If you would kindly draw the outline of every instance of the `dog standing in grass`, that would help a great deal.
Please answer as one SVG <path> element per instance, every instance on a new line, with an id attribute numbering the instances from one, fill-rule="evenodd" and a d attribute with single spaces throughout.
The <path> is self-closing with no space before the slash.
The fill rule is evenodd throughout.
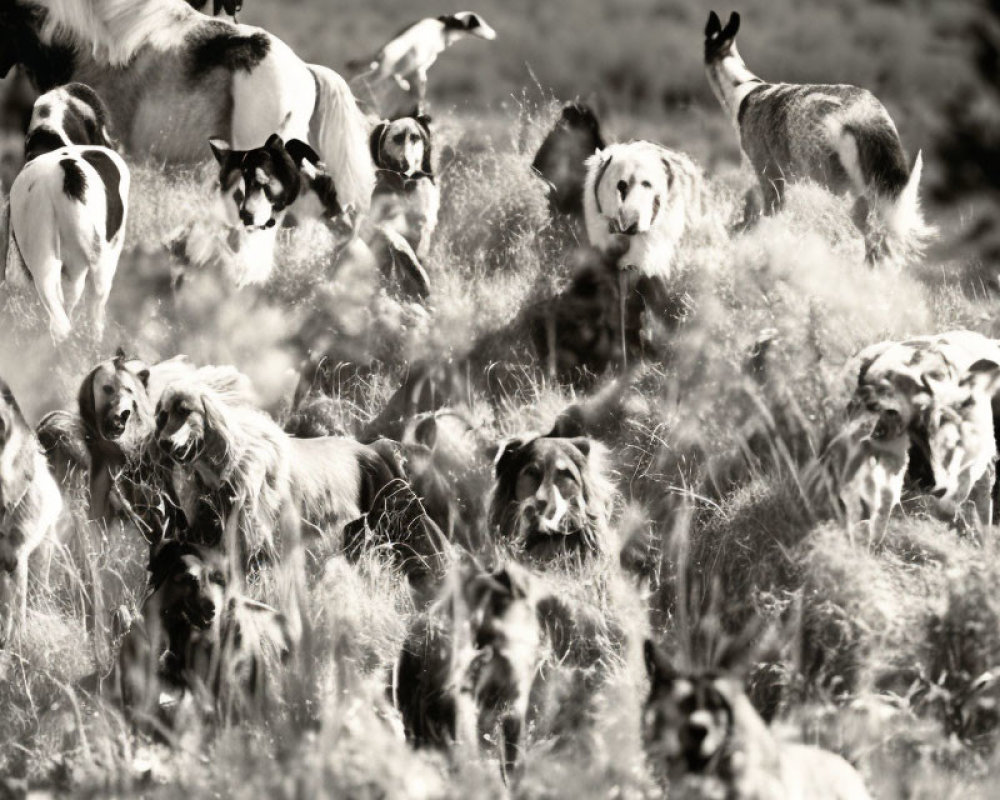
<path id="1" fill-rule="evenodd" d="M 106 108 L 93 90 L 81 84 L 70 84 L 42 95 L 36 102 L 25 147 L 29 160 L 11 187 L 4 278 L 14 281 L 32 280 L 50 320 L 50 332 L 55 342 L 65 341 L 72 329 L 70 318 L 89 283 L 91 292 L 91 311 L 96 339 L 103 337 L 106 305 L 123 245 L 131 174 L 123 160 L 111 147 Z"/>
<path id="2" fill-rule="evenodd" d="M 921 254 L 923 244 L 932 232 L 921 216 L 918 193 L 923 161 L 919 152 L 911 169 L 894 123 L 884 106 L 868 90 L 848 85 L 767 83 L 747 68 L 734 41 L 740 26 L 740 15 L 734 12 L 724 28 L 714 10 L 709 16 L 705 32 L 705 64 L 711 88 L 736 127 L 743 153 L 755 170 L 763 200 L 763 212 L 771 216 L 782 208 L 786 184 L 808 178 L 839 194 L 848 192 L 857 197 L 851 218 L 864 237 L 867 261 L 872 264 L 890 261 L 901 264 Z"/>
<path id="3" fill-rule="evenodd" d="M 2 643 L 9 643 L 14 632 L 25 624 L 29 558 L 35 550 L 53 535 L 63 507 L 62 497 L 33 431 L 27 424 L 9 386 L 0 379 L 0 587 L 3 593 L 3 612 Z"/>

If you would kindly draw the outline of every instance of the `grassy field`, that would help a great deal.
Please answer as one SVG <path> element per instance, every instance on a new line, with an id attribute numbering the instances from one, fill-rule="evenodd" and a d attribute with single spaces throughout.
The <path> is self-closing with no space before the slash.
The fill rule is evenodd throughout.
<path id="1" fill-rule="evenodd" d="M 468 42 L 443 58 L 433 78 L 436 141 L 458 155 L 441 174 L 443 214 L 428 264 L 434 294 L 425 306 L 400 301 L 372 275 L 332 266 L 330 236 L 314 224 L 283 232 L 276 271 L 267 286 L 236 293 L 215 270 L 190 268 L 176 290 L 165 245 L 179 228 L 202 218 L 210 202 L 205 174 L 165 175 L 135 164 L 127 240 L 109 308 L 109 332 L 95 344 L 84 323 L 67 345 L 54 351 L 33 295 L 8 297 L 1 316 L 0 369 L 33 423 L 49 409 L 72 407 L 82 374 L 120 344 L 150 360 L 185 353 L 199 363 L 233 363 L 252 379 L 261 404 L 281 420 L 287 417 L 300 366 L 312 351 L 374 364 L 370 378 L 339 406 L 345 429 L 356 434 L 383 408 L 410 362 L 461 360 L 475 341 L 523 377 L 498 393 L 477 395 L 473 410 L 485 442 L 546 427 L 584 393 L 549 379 L 533 354 L 523 309 L 545 305 L 567 286 L 575 264 L 572 243 L 549 216 L 543 187 L 528 166 L 559 105 L 522 89 L 534 74 L 560 98 L 633 82 L 608 105 L 607 128 L 613 139 L 647 137 L 687 151 L 707 169 L 710 213 L 683 245 L 668 296 L 677 312 L 656 335 L 657 359 L 635 378 L 615 414 L 594 427 L 609 451 L 617 498 L 614 526 L 622 547 L 642 561 L 641 579 L 614 572 L 605 615 L 625 629 L 630 646 L 593 655 L 587 693 L 574 692 L 572 669 L 531 733 L 520 797 L 661 797 L 640 755 L 639 716 L 645 685 L 635 648 L 649 632 L 682 650 L 676 586 L 681 570 L 694 594 L 684 605 L 700 610 L 711 600 L 726 630 L 738 633 L 753 615 L 774 622 L 781 647 L 752 677 L 752 697 L 782 736 L 829 746 L 859 767 L 874 796 L 889 799 L 992 798 L 998 795 L 1000 567 L 991 536 L 983 547 L 935 518 L 916 498 L 894 516 L 885 545 L 872 552 L 851 543 L 843 522 L 804 501 L 800 481 L 812 454 L 842 418 L 849 390 L 848 358 L 870 342 L 962 327 L 998 337 L 996 270 L 953 247 L 967 211 L 962 206 L 930 209 L 942 235 L 924 262 L 899 273 L 869 270 L 845 201 L 809 184 L 790 191 L 787 211 L 736 237 L 726 232 L 753 178 L 739 168 L 733 133 L 709 100 L 696 52 L 705 10 L 702 3 L 503 3 L 491 1 L 478 7 L 508 41 L 502 48 Z M 116 704 L 85 689 L 85 677 L 107 668 L 115 645 L 107 616 L 120 605 L 135 609 L 144 586 L 145 545 L 122 531 L 99 532 L 80 523 L 84 500 L 79 486 L 67 490 L 72 511 L 47 589 L 33 588 L 27 629 L 16 647 L 0 652 L 0 786 L 84 797 L 478 798 L 503 795 L 496 763 L 459 763 L 408 748 L 385 698 L 385 682 L 415 609 L 394 569 L 372 556 L 355 568 L 338 558 L 325 565 L 305 596 L 307 645 L 282 676 L 279 702 L 268 722 L 182 730 L 171 747 L 131 731 Z M 744 55 L 763 75 L 858 82 L 886 94 L 908 144 L 928 144 L 935 106 L 962 59 L 952 37 L 961 27 L 965 4 L 835 2 L 807 12 L 760 0 L 746 6 Z M 309 57 L 336 66 L 399 27 L 391 0 L 348 11 L 308 2 L 249 3 L 246 20 L 268 24 Z M 553 578 L 555 592 L 592 604 L 603 576 L 574 583 Z M 755 343 L 772 342 L 761 365 L 747 368 Z M 97 599 L 107 612 L 92 632 L 87 617 Z M 407 8 L 407 19 L 432 8 L 423 0 Z M 908 91 L 913 84 L 925 88 L 931 102 Z"/>

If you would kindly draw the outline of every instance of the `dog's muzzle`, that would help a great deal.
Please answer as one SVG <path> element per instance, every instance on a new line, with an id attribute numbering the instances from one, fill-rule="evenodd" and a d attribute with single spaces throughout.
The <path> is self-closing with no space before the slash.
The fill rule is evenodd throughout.
<path id="1" fill-rule="evenodd" d="M 253 215 L 241 210 L 239 215 L 245 229 L 249 231 L 262 230 L 268 230 L 276 226 L 276 220 L 273 216 L 264 225 L 255 225 L 253 222 Z"/>
<path id="2" fill-rule="evenodd" d="M 105 438 L 109 440 L 115 440 L 121 437 L 126 429 L 128 421 L 131 415 L 131 409 L 125 408 L 106 416 L 102 424 L 102 432 Z"/>
<path id="3" fill-rule="evenodd" d="M 633 236 L 640 233 L 638 221 L 631 223 L 627 228 L 623 228 L 620 222 L 616 220 L 609 220 L 608 229 L 609 233 L 618 235 Z"/>

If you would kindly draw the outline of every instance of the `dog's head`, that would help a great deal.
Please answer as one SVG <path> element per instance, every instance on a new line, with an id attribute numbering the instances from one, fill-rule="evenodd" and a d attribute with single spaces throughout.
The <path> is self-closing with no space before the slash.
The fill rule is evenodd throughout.
<path id="1" fill-rule="evenodd" d="M 613 145 L 593 155 L 587 162 L 588 171 L 593 174 L 593 192 L 597 210 L 607 222 L 609 232 L 628 236 L 647 233 L 652 229 L 673 185 L 673 169 L 652 144 L 636 142 L 623 145 Z"/>
<path id="2" fill-rule="evenodd" d="M 214 400 L 203 388 L 194 384 L 174 383 L 165 388 L 157 404 L 155 422 L 155 436 L 158 449 L 174 463 L 184 466 L 192 465 L 202 456 L 211 439 L 222 427 L 221 414 Z"/>
<path id="3" fill-rule="evenodd" d="M 210 140 L 211 149 L 220 167 L 220 190 L 233 204 L 240 222 L 248 229 L 265 229 L 273 227 L 280 221 L 286 211 L 308 185 L 292 152 L 298 154 L 301 161 L 311 155 L 314 165 L 319 159 L 307 144 L 294 140 L 285 143 L 278 134 L 272 134 L 263 146 L 245 151 L 234 151 L 226 141 L 216 138 Z"/>
<path id="4" fill-rule="evenodd" d="M 115 357 L 98 365 L 90 372 L 81 385 L 78 396 L 78 404 L 81 418 L 87 428 L 100 439 L 112 442 L 122 440 L 131 430 L 141 436 L 149 418 L 147 385 L 149 378 L 149 367 L 139 359 L 127 357 L 120 349 Z"/>
<path id="5" fill-rule="evenodd" d="M 418 114 L 379 123 L 373 130 L 370 136 L 370 148 L 373 161 L 377 167 L 410 176 L 420 172 L 427 174 L 432 173 L 430 119 L 427 115 Z"/>
<path id="6" fill-rule="evenodd" d="M 647 640 L 644 647 L 645 664 L 650 682 L 650 690 L 644 705 L 642 723 L 643 744 L 650 764 L 655 770 L 666 774 L 687 773 L 705 773 L 717 759 L 730 738 L 735 719 L 733 696 L 742 689 L 736 680 L 720 672 L 709 671 L 686 673 L 676 670 L 668 659 L 652 641 Z"/>
<path id="7" fill-rule="evenodd" d="M 495 30 L 479 15 L 472 12 L 464 11 L 449 15 L 442 15 L 437 18 L 444 26 L 447 37 L 450 41 L 463 35 L 471 35 L 486 40 L 493 40 L 497 37 Z"/>
<path id="8" fill-rule="evenodd" d="M 712 64 L 720 61 L 731 53 L 740 25 L 740 15 L 736 12 L 732 12 L 727 23 L 724 27 L 715 11 L 710 11 L 705 30 L 705 64 Z"/>
<path id="9" fill-rule="evenodd" d="M 25 158 L 29 161 L 39 155 L 67 145 L 93 145 L 115 149 L 116 143 L 109 131 L 109 113 L 103 101 L 91 87 L 81 83 L 70 83 L 47 92 L 39 97 L 35 102 L 25 141 Z"/>
<path id="10" fill-rule="evenodd" d="M 550 204 L 555 211 L 567 214 L 582 214 L 582 199 L 586 177 L 586 161 L 596 151 L 604 149 L 606 145 L 601 133 L 599 122 L 595 114 L 588 106 L 573 102 L 563 108 L 560 118 L 544 140 L 535 157 L 532 167 L 550 186 Z"/>
<path id="11" fill-rule="evenodd" d="M 996 456 L 992 402 L 992 398 L 1000 387 L 1000 364 L 984 359 L 973 364 L 957 386 L 927 387 L 933 401 L 925 413 L 925 421 L 930 460 L 935 482 L 932 494 L 938 497 L 943 508 L 954 511 L 968 498 L 975 483 Z"/>
<path id="12" fill-rule="evenodd" d="M 216 627 L 225 607 L 227 582 L 225 556 L 218 551 L 190 543 L 169 540 L 162 543 L 152 556 L 149 564 L 150 580 L 162 618 L 169 628 L 178 623 L 203 631 Z"/>
<path id="13" fill-rule="evenodd" d="M 500 537 L 533 558 L 546 561 L 565 555 L 584 556 L 605 551 L 606 505 L 597 488 L 592 461 L 597 445 L 584 437 L 568 439 L 546 436 L 508 441 L 500 450 L 495 465 L 496 482 L 491 517 Z"/>

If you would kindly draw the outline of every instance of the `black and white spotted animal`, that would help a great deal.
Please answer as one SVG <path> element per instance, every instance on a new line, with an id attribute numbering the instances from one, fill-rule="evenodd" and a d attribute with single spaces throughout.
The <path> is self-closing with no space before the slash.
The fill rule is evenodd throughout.
<path id="1" fill-rule="evenodd" d="M 391 77 L 404 92 L 411 92 L 412 82 L 416 83 L 418 104 L 422 107 L 426 96 L 427 72 L 441 53 L 461 38 L 472 36 L 486 40 L 495 40 L 496 32 L 480 15 L 468 11 L 432 18 L 425 18 L 407 27 L 382 47 L 374 57 L 366 61 L 352 62 L 348 68 L 364 68 L 368 70 L 360 76 L 383 82 Z"/>
<path id="2" fill-rule="evenodd" d="M 70 84 L 42 95 L 35 104 L 24 149 L 30 160 L 15 179 L 10 191 L 3 277 L 14 285 L 30 278 L 49 317 L 51 334 L 56 343 L 66 339 L 72 328 L 70 318 L 89 282 L 91 291 L 91 311 L 96 338 L 103 336 L 106 305 L 123 245 L 131 173 L 121 156 L 109 146 L 114 143 L 108 131 L 106 108 L 93 90 L 83 84 Z"/>
<path id="3" fill-rule="evenodd" d="M 865 239 L 867 262 L 905 262 L 920 254 L 923 244 L 932 232 L 921 216 L 918 193 L 923 161 L 919 152 L 911 169 L 894 122 L 883 105 L 867 90 L 849 85 L 768 83 L 747 69 L 734 40 L 741 24 L 739 14 L 734 12 L 724 28 L 715 12 L 710 13 L 705 32 L 705 63 L 710 86 L 737 128 L 742 151 L 755 170 L 766 214 L 774 214 L 783 206 L 786 184 L 805 179 L 813 180 L 835 193 L 849 193 L 856 197 L 852 218 Z"/>
<path id="4" fill-rule="evenodd" d="M 35 101 L 28 127 L 25 143 L 25 160 L 29 161 L 42 154 L 68 145 L 91 145 L 117 149 L 117 144 L 110 134 L 108 113 L 105 104 L 91 87 L 80 83 L 69 83 L 46 92 Z"/>
<path id="5" fill-rule="evenodd" d="M 621 268 L 635 268 L 645 276 L 666 278 L 670 276 L 678 244 L 691 224 L 703 214 L 701 171 L 688 156 L 647 141 L 635 141 L 630 143 L 612 144 L 588 158 L 583 202 L 587 232 L 591 244 L 603 251 L 612 250 L 621 236 L 627 237 L 628 249 L 618 260 Z"/>

